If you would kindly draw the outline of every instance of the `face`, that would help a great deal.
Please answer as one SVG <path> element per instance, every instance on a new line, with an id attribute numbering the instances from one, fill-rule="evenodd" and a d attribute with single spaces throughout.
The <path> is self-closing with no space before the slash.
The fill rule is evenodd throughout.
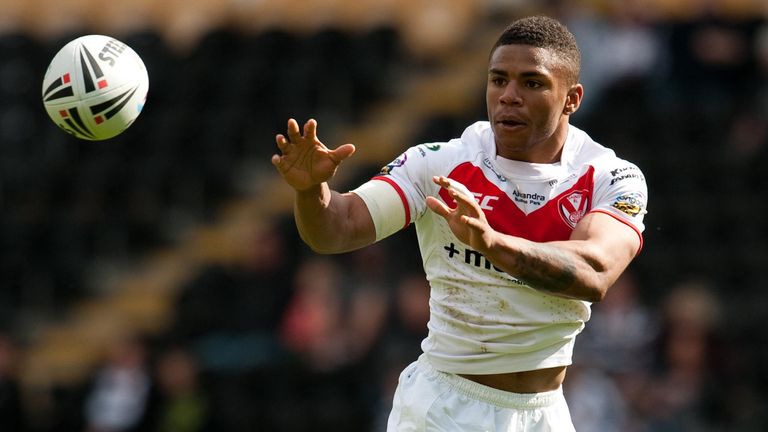
<path id="1" fill-rule="evenodd" d="M 559 160 L 561 150 L 567 136 L 568 116 L 578 109 L 583 91 L 581 85 L 570 83 L 564 67 L 558 58 L 547 49 L 523 45 L 501 45 L 493 53 L 490 60 L 486 96 L 488 115 L 494 134 L 498 155 L 510 159 L 540 163 L 551 163 Z"/>

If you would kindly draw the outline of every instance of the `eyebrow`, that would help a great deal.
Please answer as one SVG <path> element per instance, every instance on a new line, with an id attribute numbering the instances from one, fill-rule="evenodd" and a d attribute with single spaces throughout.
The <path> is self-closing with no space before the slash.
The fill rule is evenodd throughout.
<path id="1" fill-rule="evenodd" d="M 536 71 L 527 71 L 520 73 L 520 76 L 524 78 L 537 77 L 546 77 L 546 74 Z M 506 77 L 509 75 L 506 71 L 501 69 L 495 68 L 491 68 L 489 71 L 489 75 L 496 75 Z"/>
<path id="2" fill-rule="evenodd" d="M 490 68 L 488 73 L 490 74 L 488 75 L 496 75 L 507 76 L 507 74 L 505 71 L 498 69 L 494 68 Z"/>

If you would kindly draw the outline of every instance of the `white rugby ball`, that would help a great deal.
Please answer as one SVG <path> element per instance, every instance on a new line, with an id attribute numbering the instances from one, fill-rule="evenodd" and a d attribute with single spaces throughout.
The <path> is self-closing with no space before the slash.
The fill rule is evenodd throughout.
<path id="1" fill-rule="evenodd" d="M 112 138 L 127 129 L 136 119 L 144 108 L 149 86 L 148 72 L 140 56 L 127 45 L 112 37 L 101 35 L 87 35 L 75 39 L 68 43 L 52 58 L 44 77 L 42 87 L 42 98 L 46 111 L 55 124 L 68 133 L 80 139 L 96 141 Z"/>

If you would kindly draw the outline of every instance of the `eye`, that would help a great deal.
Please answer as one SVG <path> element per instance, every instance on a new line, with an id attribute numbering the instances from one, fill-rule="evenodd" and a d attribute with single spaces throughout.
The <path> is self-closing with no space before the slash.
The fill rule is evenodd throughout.
<path id="1" fill-rule="evenodd" d="M 496 76 L 497 77 L 491 77 L 491 82 L 495 85 L 500 87 L 505 85 L 507 82 L 505 78 L 500 77 Z"/>
<path id="2" fill-rule="evenodd" d="M 525 86 L 528 88 L 530 88 L 534 89 L 542 87 L 543 85 L 542 83 L 534 80 L 529 80 L 525 82 Z"/>

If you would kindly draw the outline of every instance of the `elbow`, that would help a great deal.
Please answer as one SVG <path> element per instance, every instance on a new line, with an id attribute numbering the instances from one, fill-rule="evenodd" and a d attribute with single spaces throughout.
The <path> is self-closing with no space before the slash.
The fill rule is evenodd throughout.
<path id="1" fill-rule="evenodd" d="M 579 284 L 573 284 L 564 289 L 542 289 L 542 290 L 554 295 L 574 300 L 584 301 L 592 303 L 598 303 L 604 299 L 607 290 L 597 285 Z"/>
<path id="2" fill-rule="evenodd" d="M 325 243 L 316 241 L 306 238 L 302 235 L 302 239 L 305 244 L 309 247 L 311 251 L 317 254 L 324 255 L 328 255 L 340 252 L 339 251 Z"/>
<path id="3" fill-rule="evenodd" d="M 326 247 L 325 247 L 319 245 L 315 245 L 308 243 L 306 243 L 308 246 L 314 253 L 322 255 L 329 255 L 334 254 L 339 252 L 333 249 Z"/>
<path id="4" fill-rule="evenodd" d="M 583 300 L 593 303 L 599 303 L 604 299 L 610 286 L 612 285 L 613 281 L 610 275 L 609 266 L 603 261 L 593 260 L 589 270 L 582 280 L 583 282 L 581 291 L 584 297 Z"/>
<path id="5" fill-rule="evenodd" d="M 602 301 L 605 297 L 607 290 L 596 287 L 592 287 L 594 288 L 589 289 L 587 294 L 584 299 L 585 300 L 592 303 L 598 303 Z"/>
<path id="6" fill-rule="evenodd" d="M 336 252 L 324 242 L 312 237 L 305 233 L 301 230 L 299 230 L 299 236 L 304 243 L 309 247 L 312 252 L 323 255 L 328 255 Z"/>
<path id="7" fill-rule="evenodd" d="M 609 281 L 602 277 L 597 277 L 589 283 L 585 284 L 582 288 L 583 300 L 588 301 L 592 303 L 599 303 L 604 299 L 611 284 Z"/>
<path id="8" fill-rule="evenodd" d="M 348 244 L 332 238 L 326 238 L 322 239 L 317 237 L 311 238 L 300 233 L 300 236 L 302 240 L 310 249 L 313 252 L 320 255 L 330 255 L 348 252 L 355 249 Z"/>
<path id="9" fill-rule="evenodd" d="M 573 282 L 568 288 L 562 291 L 565 296 L 572 299 L 590 302 L 591 303 L 599 303 L 604 299 L 608 288 L 604 282 L 599 278 L 594 278 L 590 277 Z"/>

